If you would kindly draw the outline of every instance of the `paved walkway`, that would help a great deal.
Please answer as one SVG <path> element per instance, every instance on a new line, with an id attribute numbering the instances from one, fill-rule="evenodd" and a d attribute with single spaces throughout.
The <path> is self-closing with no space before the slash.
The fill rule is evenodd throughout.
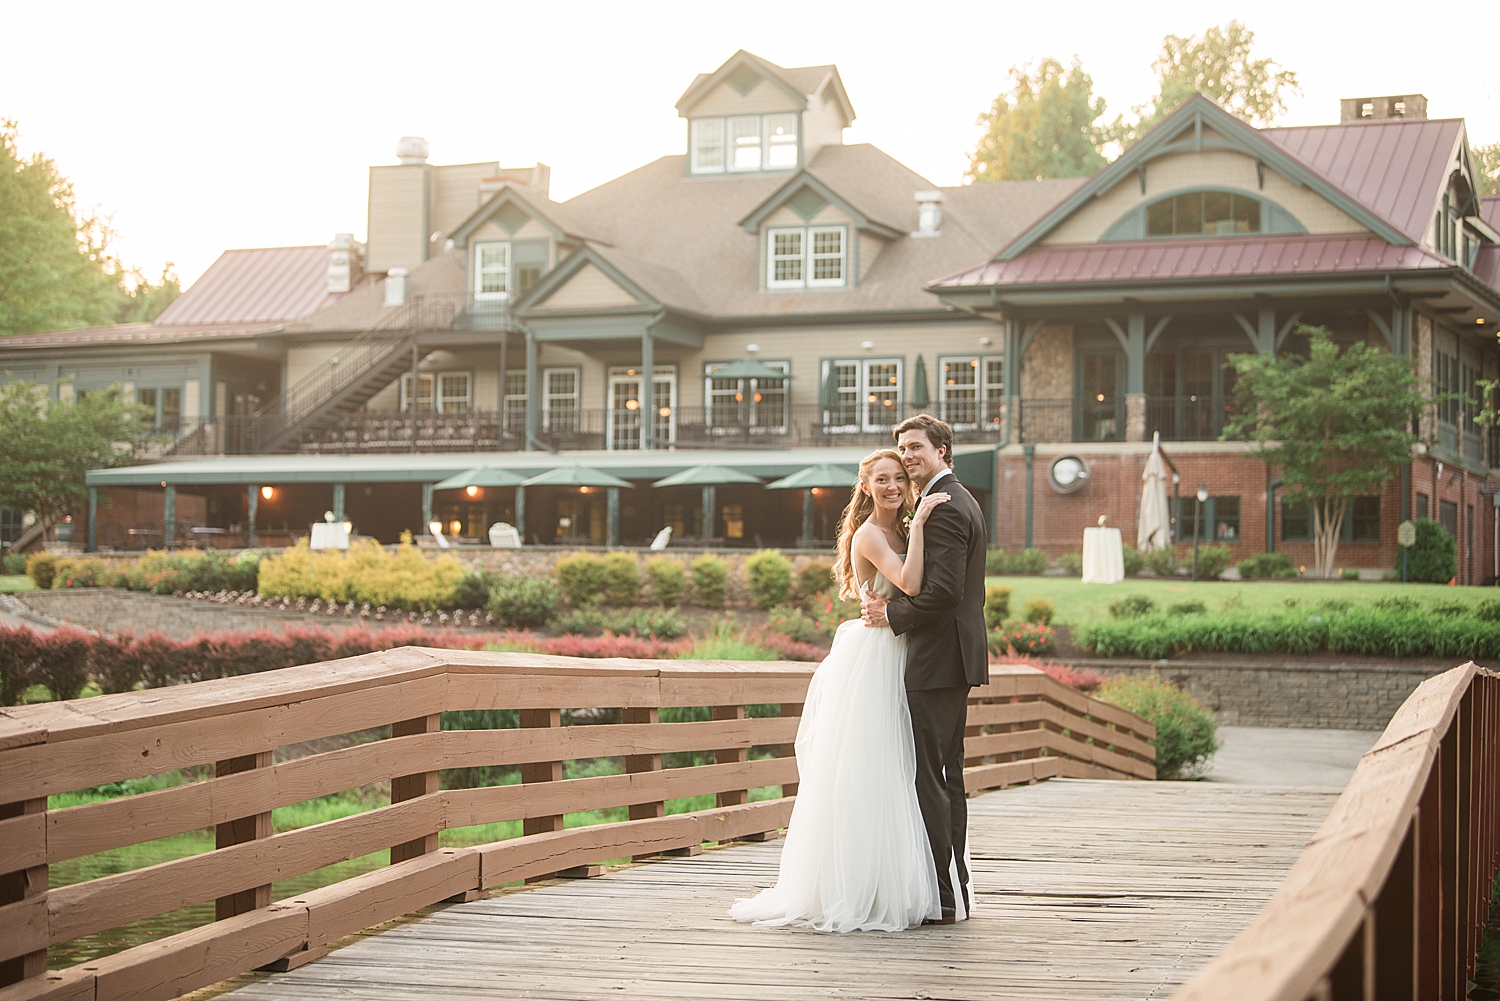
<path id="1" fill-rule="evenodd" d="M 1342 788 L 1348 783 L 1361 756 L 1373 746 L 1380 733 L 1375 731 L 1332 730 L 1220 726 L 1218 733 L 1224 745 L 1210 761 L 1205 778 L 1210 782 L 1244 785 L 1269 785 Z"/>
<path id="2" fill-rule="evenodd" d="M 774 881 L 781 842 L 733 845 L 702 854 L 623 867 L 591 880 L 541 882 L 476 902 L 432 908 L 382 931 L 362 934 L 323 960 L 286 974 L 252 974 L 229 985 L 235 1001 L 367 999 L 377 1001 L 507 997 L 556 999 L 651 998 L 777 999 L 848 998 L 1076 999 L 1085 1000 L 1165 998 L 1253 919 L 1333 804 L 1336 790 L 1236 786 L 1210 782 L 1158 783 L 1054 779 L 1037 785 L 989 793 L 971 800 L 972 851 L 979 899 L 974 919 L 956 926 L 923 928 L 900 934 L 834 935 L 737 925 L 724 914 L 728 903 Z"/>

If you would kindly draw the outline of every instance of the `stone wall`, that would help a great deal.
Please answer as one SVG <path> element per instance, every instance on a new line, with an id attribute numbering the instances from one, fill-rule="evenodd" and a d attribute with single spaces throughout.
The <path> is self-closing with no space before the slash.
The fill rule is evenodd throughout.
<path id="1" fill-rule="evenodd" d="M 1187 691 L 1213 711 L 1219 724 L 1235 726 L 1290 727 L 1383 731 L 1394 713 L 1424 679 L 1441 672 L 1440 668 L 1373 665 L 1301 665 L 1263 666 L 1184 661 L 1174 661 L 1158 665 L 1120 665 L 1104 661 L 1074 664 L 1111 674 L 1144 675 L 1157 670 L 1162 678 Z"/>

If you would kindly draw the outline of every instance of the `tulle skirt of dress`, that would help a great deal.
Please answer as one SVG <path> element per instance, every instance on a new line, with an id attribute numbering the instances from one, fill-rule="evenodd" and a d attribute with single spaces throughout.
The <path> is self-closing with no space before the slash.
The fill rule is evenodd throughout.
<path id="1" fill-rule="evenodd" d="M 941 915 L 937 881 L 931 851 L 915 793 L 915 752 L 904 682 L 906 640 L 885 628 L 868 628 L 858 619 L 840 625 L 830 652 L 812 677 L 796 739 L 799 788 L 781 856 L 778 883 L 753 898 L 736 900 L 729 913 L 735 920 L 770 925 L 804 925 L 823 931 L 900 931 Z"/>

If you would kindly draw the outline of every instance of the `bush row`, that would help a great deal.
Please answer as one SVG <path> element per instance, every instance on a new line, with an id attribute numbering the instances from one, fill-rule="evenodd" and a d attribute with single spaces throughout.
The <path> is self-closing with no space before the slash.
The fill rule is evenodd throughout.
<path id="1" fill-rule="evenodd" d="M 1257 654 L 1332 652 L 1395 657 L 1427 657 L 1459 660 L 1500 657 L 1500 622 L 1417 610 L 1369 607 L 1332 610 L 1254 613 L 1231 610 L 1217 616 L 1149 613 L 1097 622 L 1075 628 L 1073 635 L 1079 645 L 1107 657 L 1158 659 L 1196 650 Z"/>
<path id="2" fill-rule="evenodd" d="M 25 573 L 39 589 L 64 588 L 116 587 L 159 594 L 182 592 L 255 591 L 263 555 L 252 550 L 234 555 L 217 552 L 173 554 L 153 551 L 137 559 L 111 565 L 97 558 L 58 557 L 48 553 L 36 553 L 24 558 Z"/>

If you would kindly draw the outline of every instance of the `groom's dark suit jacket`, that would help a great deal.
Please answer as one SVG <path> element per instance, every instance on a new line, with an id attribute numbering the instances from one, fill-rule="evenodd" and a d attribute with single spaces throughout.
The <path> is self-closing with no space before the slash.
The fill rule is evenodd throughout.
<path id="1" fill-rule="evenodd" d="M 989 679 L 987 638 L 983 613 L 985 562 L 988 538 L 983 513 L 973 496 L 952 476 L 945 476 L 932 489 L 949 493 L 950 500 L 931 509 L 924 531 L 924 577 L 921 590 L 916 596 L 898 596 L 887 605 L 887 617 L 895 634 L 909 636 L 905 686 L 911 691 L 984 685 Z"/>

